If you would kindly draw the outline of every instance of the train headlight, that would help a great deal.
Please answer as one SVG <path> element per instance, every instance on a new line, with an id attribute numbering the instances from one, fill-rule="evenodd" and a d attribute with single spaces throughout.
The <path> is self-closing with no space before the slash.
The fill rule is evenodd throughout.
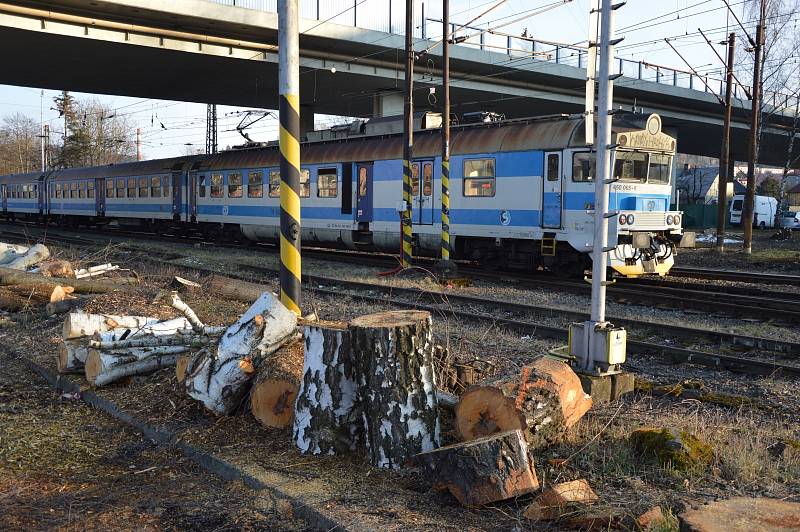
<path id="1" fill-rule="evenodd" d="M 674 222 L 673 216 L 671 215 L 667 215 L 666 218 L 666 224 L 671 226 Z"/>
<path id="2" fill-rule="evenodd" d="M 676 225 L 680 225 L 681 221 L 681 216 L 679 215 L 675 215 L 674 218 L 674 222 Z"/>
<path id="3" fill-rule="evenodd" d="M 632 214 L 628 214 L 626 217 L 626 223 L 629 225 L 633 225 L 634 223 L 634 215 Z"/>
<path id="4" fill-rule="evenodd" d="M 625 225 L 626 223 L 626 215 L 622 214 L 619 217 L 618 221 L 620 225 Z"/>

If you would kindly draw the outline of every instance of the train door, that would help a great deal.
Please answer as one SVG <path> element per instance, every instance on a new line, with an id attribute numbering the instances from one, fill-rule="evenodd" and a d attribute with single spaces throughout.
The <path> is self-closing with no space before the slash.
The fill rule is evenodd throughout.
<path id="1" fill-rule="evenodd" d="M 562 225 L 562 218 L 563 198 L 561 172 L 561 156 L 560 152 L 546 152 L 544 160 L 542 204 L 542 227 L 549 228 L 560 228 Z"/>
<path id="2" fill-rule="evenodd" d="M 183 171 L 173 171 L 171 174 L 172 200 L 172 211 L 173 219 L 178 221 L 180 220 L 182 203 L 182 190 L 184 185 L 183 180 Z"/>
<path id="3" fill-rule="evenodd" d="M 434 201 L 433 203 L 434 165 L 434 160 L 412 162 L 412 211 L 416 214 L 414 223 L 420 225 L 432 225 L 433 221 Z"/>
<path id="4" fill-rule="evenodd" d="M 191 170 L 188 175 L 189 176 L 188 191 L 188 217 L 187 221 L 193 221 L 196 219 L 197 211 L 197 198 L 198 178 L 198 174 L 196 170 Z"/>
<path id="5" fill-rule="evenodd" d="M 356 193 L 357 205 L 357 211 L 356 222 L 373 222 L 373 167 L 372 163 L 356 163 L 357 189 Z"/>
<path id="6" fill-rule="evenodd" d="M 103 217 L 105 216 L 106 208 L 106 197 L 105 178 L 95 178 L 94 181 L 95 203 L 96 212 L 98 216 Z"/>
<path id="7" fill-rule="evenodd" d="M 3 212 L 7 212 L 7 186 L 6 184 L 2 184 L 1 186 L 0 184 L 0 201 L 2 209 Z"/>
<path id="8" fill-rule="evenodd" d="M 44 214 L 45 204 L 46 189 L 44 185 L 44 181 L 41 180 L 33 185 L 37 200 L 37 207 L 39 214 Z"/>

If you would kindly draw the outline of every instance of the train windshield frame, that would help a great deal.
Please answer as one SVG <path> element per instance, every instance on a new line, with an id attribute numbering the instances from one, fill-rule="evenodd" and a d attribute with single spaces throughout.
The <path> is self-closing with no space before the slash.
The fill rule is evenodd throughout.
<path id="1" fill-rule="evenodd" d="M 648 184 L 668 185 L 670 181 L 671 167 L 673 158 L 672 154 L 660 152 L 650 152 L 641 150 L 617 149 L 613 161 L 613 177 L 618 178 L 622 182 L 630 182 Z M 596 151 L 575 151 L 573 155 L 573 172 L 572 181 L 577 182 L 593 182 L 596 169 Z"/>

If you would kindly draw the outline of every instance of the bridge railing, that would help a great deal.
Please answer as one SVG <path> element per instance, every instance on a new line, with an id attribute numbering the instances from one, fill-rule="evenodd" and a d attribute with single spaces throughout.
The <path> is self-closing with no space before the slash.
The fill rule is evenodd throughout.
<path id="1" fill-rule="evenodd" d="M 508 54 L 509 59 L 498 64 L 501 68 L 504 64 L 510 69 L 533 63 L 550 63 L 586 69 L 587 62 L 587 49 L 579 46 L 540 40 L 493 31 L 483 28 L 453 24 L 451 31 L 456 33 L 458 45 Z M 300 14 L 302 18 L 346 25 L 393 34 L 403 35 L 405 27 L 404 16 L 405 0 L 300 0 Z M 626 80 L 620 80 L 619 84 L 633 85 L 639 80 L 723 95 L 725 86 L 723 79 L 666 66 L 616 57 L 614 64 L 614 73 L 622 73 Z M 415 11 L 414 36 L 418 38 L 441 39 L 441 20 L 426 16 L 424 3 Z M 797 97 L 766 90 L 762 101 L 779 111 L 790 110 L 794 112 L 799 104 Z M 268 12 L 277 12 L 277 0 L 210 0 L 214 3 Z M 747 100 L 750 87 L 743 88 L 734 83 L 734 99 Z"/>

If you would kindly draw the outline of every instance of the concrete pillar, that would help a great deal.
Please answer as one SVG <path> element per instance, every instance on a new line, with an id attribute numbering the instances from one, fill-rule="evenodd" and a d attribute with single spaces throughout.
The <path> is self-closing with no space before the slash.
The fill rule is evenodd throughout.
<path id="1" fill-rule="evenodd" d="M 307 132 L 314 131 L 314 106 L 312 105 L 300 104 L 300 136 L 305 138 Z"/>
<path id="2" fill-rule="evenodd" d="M 373 100 L 373 117 L 399 116 L 403 114 L 404 104 L 403 94 L 400 92 L 393 92 L 391 93 L 379 93 L 374 95 Z"/>

